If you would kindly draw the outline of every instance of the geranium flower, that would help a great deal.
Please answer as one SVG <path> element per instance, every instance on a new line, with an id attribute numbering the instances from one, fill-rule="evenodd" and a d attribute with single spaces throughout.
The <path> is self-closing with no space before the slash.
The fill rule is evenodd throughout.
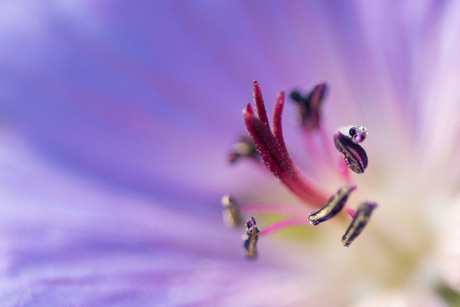
<path id="1" fill-rule="evenodd" d="M 459 125 L 459 3 L 454 1 L 316 1 L 300 2 L 234 1 L 229 3 L 162 1 L 107 2 L 106 1 L 5 1 L 0 4 L 0 145 L 0 220 L 1 306 L 176 306 L 193 305 L 304 306 L 432 306 L 458 303 L 460 254 L 458 247 Z M 250 160 L 233 154 L 231 167 L 225 156 L 234 141 L 249 143 L 241 113 L 250 99 L 251 81 L 256 79 L 261 86 L 267 110 L 274 108 L 278 91 L 286 90 L 282 124 L 285 148 L 297 173 L 288 190 L 266 169 L 250 146 Z M 370 161 L 362 174 L 347 173 L 340 168 L 343 155 L 333 147 L 336 128 L 348 125 L 367 127 L 369 135 L 362 144 Z M 259 231 L 256 261 L 245 260 L 242 239 L 245 228 L 227 229 L 222 221 L 219 198 L 230 193 L 239 204 L 244 222 L 253 216 Z M 343 212 L 314 227 L 307 217 L 345 185 L 350 191 Z M 354 211 L 362 201 L 379 204 L 359 236 L 346 249 L 341 242 Z M 330 89 L 317 113 L 309 111 L 299 115 L 288 93 L 301 100 L 316 85 L 326 81 Z M 307 179 L 317 195 L 298 186 Z"/>

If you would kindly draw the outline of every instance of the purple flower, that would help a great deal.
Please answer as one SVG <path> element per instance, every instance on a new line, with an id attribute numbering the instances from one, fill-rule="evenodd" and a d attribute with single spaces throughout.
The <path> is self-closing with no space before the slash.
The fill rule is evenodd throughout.
<path id="1" fill-rule="evenodd" d="M 455 1 L 234 1 L 226 3 L 211 1 L 116 1 L 4 1 L 0 6 L 0 219 L 1 306 L 236 306 L 294 306 L 310 304 L 328 306 L 432 306 L 458 303 L 460 286 L 459 213 L 460 165 L 457 158 L 459 152 L 460 76 L 459 3 Z M 253 215 L 255 222 L 235 230 L 224 227 L 219 199 L 228 194 L 235 196 L 246 222 Z M 268 111 L 275 107 L 275 122 L 248 107 L 242 120 L 241 112 L 250 100 L 251 81 L 256 79 L 261 86 Z M 364 229 L 341 212 L 347 210 L 350 216 L 369 216 L 358 204 L 371 202 L 379 205 Z M 244 233 L 250 254 L 257 243 L 257 260 L 246 261 L 241 237 Z M 240 141 L 235 161 L 231 167 L 225 157 L 234 141 Z M 362 231 L 348 249 L 339 242 L 350 225 L 347 239 Z M 252 146 L 258 147 L 263 162 L 272 161 L 270 172 L 264 168 Z M 359 174 L 336 170 L 343 160 Z M 247 126 L 261 139 L 251 142 L 245 135 Z M 336 133 L 334 149 L 334 131 L 351 123 L 355 129 Z M 296 89 L 297 104 L 286 101 Z M 278 91 L 285 90 L 285 100 L 276 99 Z M 284 103 L 284 111 L 281 134 L 281 112 Z M 318 85 L 311 97 L 307 92 Z"/>

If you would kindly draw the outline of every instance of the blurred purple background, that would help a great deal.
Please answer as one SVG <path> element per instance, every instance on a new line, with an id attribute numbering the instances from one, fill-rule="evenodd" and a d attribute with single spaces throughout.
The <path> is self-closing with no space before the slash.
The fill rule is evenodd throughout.
<path id="1" fill-rule="evenodd" d="M 241 260 L 241 233 L 226 230 L 220 219 L 220 196 L 230 192 L 249 196 L 255 185 L 274 185 L 273 180 L 244 167 L 229 168 L 226 163 L 227 150 L 244 130 L 241 111 L 251 97 L 251 81 L 257 78 L 270 109 L 278 90 L 297 87 L 306 90 L 318 81 L 327 80 L 332 88 L 325 110 L 328 130 L 357 119 L 367 122 L 376 136 L 385 137 L 386 130 L 372 120 L 379 116 L 389 117 L 409 131 L 416 129 L 420 116 L 418 89 L 425 88 L 436 48 L 425 41 L 437 42 L 436 24 L 447 14 L 442 1 L 371 1 L 149 1 L 63 1 L 3 1 L 0 5 L 0 201 L 0 231 L 1 305 L 88 305 L 143 305 L 230 304 L 237 293 L 243 298 L 248 295 L 269 301 L 290 292 L 293 304 L 303 299 L 291 293 L 299 286 L 294 280 L 279 291 L 254 290 L 258 282 L 265 282 L 265 289 L 275 289 L 279 279 L 289 280 L 294 268 L 279 270 L 276 253 L 253 265 Z M 285 131 L 289 138 L 296 133 L 294 125 L 287 124 Z M 287 107 L 285 121 L 290 123 L 294 117 L 293 110 Z M 250 280 L 240 281 L 250 267 Z M 288 139 L 294 147 L 300 141 Z M 417 64 L 426 63 L 425 71 Z"/>

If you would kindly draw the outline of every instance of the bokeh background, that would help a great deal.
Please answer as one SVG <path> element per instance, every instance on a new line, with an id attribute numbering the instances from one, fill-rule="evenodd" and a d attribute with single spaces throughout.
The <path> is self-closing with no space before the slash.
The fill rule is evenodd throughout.
<path id="1" fill-rule="evenodd" d="M 243 260 L 241 248 L 241 232 L 228 230 L 221 222 L 220 196 L 230 192 L 249 201 L 293 200 L 281 189 L 276 195 L 266 194 L 277 182 L 249 165 L 228 166 L 226 154 L 231 145 L 245 131 L 240 111 L 251 98 L 251 81 L 257 78 L 270 109 L 279 90 L 308 89 L 317 82 L 325 80 L 332 86 L 325 109 L 327 130 L 359 120 L 366 122 L 377 139 L 384 141 L 393 132 L 402 140 L 398 151 L 441 141 L 426 137 L 425 132 L 456 135 L 458 126 L 448 106 L 436 110 L 446 116 L 444 121 L 411 135 L 432 115 L 434 103 L 419 105 L 420 98 L 433 94 L 427 89 L 434 79 L 442 86 L 453 86 L 458 77 L 441 73 L 460 60 L 450 58 L 456 47 L 456 5 L 445 1 L 147 1 L 59 0 L 33 1 L 0 1 L 0 286 L 0 305 L 9 306 L 197 305 L 279 303 L 296 304 L 306 297 L 315 297 L 315 287 L 293 258 L 286 260 L 281 248 L 273 251 L 268 243 L 261 247 L 267 256 L 254 264 Z M 301 149 L 293 108 L 287 105 L 285 118 L 287 138 L 292 147 Z M 374 153 L 375 162 L 396 153 L 393 147 Z M 436 153 L 436 146 L 429 146 L 422 159 L 430 160 Z M 375 118 L 391 119 L 391 127 L 378 127 Z M 306 167 L 310 162 L 294 149 L 293 153 Z"/>

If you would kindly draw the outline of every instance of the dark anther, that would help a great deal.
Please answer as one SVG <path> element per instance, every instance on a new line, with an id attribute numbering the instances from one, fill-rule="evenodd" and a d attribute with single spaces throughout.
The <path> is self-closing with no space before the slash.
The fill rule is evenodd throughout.
<path id="1" fill-rule="evenodd" d="M 368 164 L 368 158 L 365 150 L 360 145 L 353 141 L 350 137 L 346 136 L 338 131 L 334 137 L 335 148 L 336 147 L 338 151 L 342 153 L 344 160 L 348 166 L 353 172 L 358 173 L 363 173 L 366 168 Z M 356 132 L 354 136 L 358 135 Z"/>
<path id="2" fill-rule="evenodd" d="M 304 103 L 306 99 L 307 98 L 302 97 L 302 96 L 299 91 L 295 90 L 294 90 L 290 93 L 290 97 L 294 102 L 299 103 Z"/>
<path id="3" fill-rule="evenodd" d="M 247 221 L 246 226 L 246 232 L 244 236 L 243 237 L 245 254 L 247 258 L 251 259 L 255 259 L 257 256 L 256 244 L 258 239 L 259 233 L 260 232 L 257 227 L 255 219 L 252 217 Z"/>
<path id="4" fill-rule="evenodd" d="M 360 205 L 357 210 L 353 219 L 346 232 L 342 238 L 342 242 L 345 247 L 347 247 L 357 238 L 364 228 L 368 222 L 373 211 L 377 207 L 376 203 L 365 202 Z"/>
<path id="5" fill-rule="evenodd" d="M 296 104 L 298 111 L 301 126 L 308 131 L 312 131 L 318 129 L 320 124 L 320 108 L 327 92 L 327 85 L 324 83 L 320 83 L 313 88 L 304 98 L 299 91 L 295 90 L 290 93 L 290 97 L 292 101 Z"/>
<path id="6" fill-rule="evenodd" d="M 236 227 L 242 224 L 242 220 L 239 206 L 236 200 L 231 197 L 227 195 L 223 196 L 221 201 L 223 208 L 223 219 L 225 224 L 231 227 Z"/>
<path id="7" fill-rule="evenodd" d="M 346 186 L 341 188 L 333 195 L 329 199 L 325 206 L 313 212 L 309 216 L 309 222 L 313 225 L 317 225 L 332 218 L 340 212 L 344 206 L 351 192 L 356 189 L 356 186 Z"/>
<path id="8" fill-rule="evenodd" d="M 248 158 L 258 160 L 260 157 L 255 144 L 251 137 L 247 136 L 242 136 L 238 141 L 233 144 L 231 149 L 228 155 L 228 161 L 232 164 L 238 161 L 242 158 Z"/>

